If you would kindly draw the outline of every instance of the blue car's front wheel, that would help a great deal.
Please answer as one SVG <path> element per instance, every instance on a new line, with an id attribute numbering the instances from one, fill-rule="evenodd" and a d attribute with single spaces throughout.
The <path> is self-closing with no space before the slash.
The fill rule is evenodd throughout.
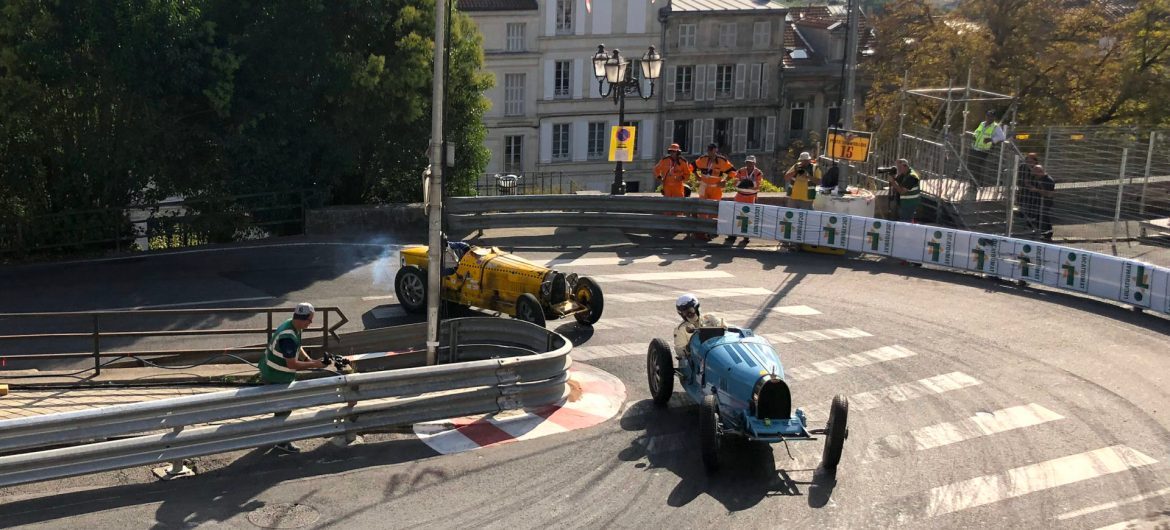
<path id="1" fill-rule="evenodd" d="M 673 356 L 670 345 L 662 339 L 656 338 L 650 342 L 647 355 L 647 372 L 649 389 L 655 405 L 665 406 L 672 396 L 674 379 Z"/>
<path id="2" fill-rule="evenodd" d="M 716 396 L 712 395 L 705 395 L 702 401 L 699 412 L 700 447 L 702 459 L 705 469 L 709 472 L 715 471 L 718 467 L 718 454 L 721 442 L 720 437 L 719 419 Z"/>

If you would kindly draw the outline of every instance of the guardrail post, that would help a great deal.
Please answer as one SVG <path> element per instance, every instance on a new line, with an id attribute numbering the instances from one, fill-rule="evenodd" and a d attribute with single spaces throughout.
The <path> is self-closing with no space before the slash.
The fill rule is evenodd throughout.
<path id="1" fill-rule="evenodd" d="M 329 344 L 329 315 L 332 310 L 325 310 L 323 316 L 322 332 L 323 334 L 323 350 L 328 352 Z"/>
<path id="2" fill-rule="evenodd" d="M 98 319 L 98 315 L 94 314 L 92 317 L 92 325 L 93 329 L 92 333 L 93 345 L 93 354 L 95 375 L 100 375 L 101 371 L 100 352 L 100 336 Z"/>
<path id="3" fill-rule="evenodd" d="M 271 344 L 272 340 L 273 328 L 273 313 L 271 309 L 266 311 L 267 317 L 266 340 L 266 347 Z"/>
<path id="4" fill-rule="evenodd" d="M 1118 187 L 1112 233 L 1112 247 L 1113 255 L 1117 256 L 1117 234 L 1121 211 L 1124 187 L 1124 181 L 1127 163 L 1128 148 L 1123 148 L 1122 152 L 1118 182 Z"/>
<path id="5" fill-rule="evenodd" d="M 192 476 L 196 473 L 187 466 L 185 460 L 179 459 L 170 462 L 168 465 L 155 468 L 151 471 L 159 480 L 168 481 L 179 478 Z M 177 427 L 172 432 L 177 436 L 183 429 L 183 427 Z"/>

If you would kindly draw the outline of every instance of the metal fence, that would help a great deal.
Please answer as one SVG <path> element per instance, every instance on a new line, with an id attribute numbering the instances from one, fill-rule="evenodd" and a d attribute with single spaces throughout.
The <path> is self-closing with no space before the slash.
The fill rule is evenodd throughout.
<path id="1" fill-rule="evenodd" d="M 0 259 L 36 255 L 76 255 L 133 250 L 150 250 L 193 246 L 210 243 L 262 238 L 274 235 L 294 235 L 303 233 L 307 210 L 322 201 L 322 195 L 312 191 L 293 191 L 169 200 L 150 205 L 138 205 L 119 208 L 70 211 L 24 217 L 0 214 Z"/>
<path id="2" fill-rule="evenodd" d="M 475 187 L 475 196 L 543 195 L 573 194 L 583 188 L 560 172 L 522 172 L 518 173 L 505 173 L 483 174 L 477 181 Z"/>
<path id="3" fill-rule="evenodd" d="M 552 405 L 567 398 L 571 343 L 563 336 L 520 320 L 477 318 L 448 321 L 458 326 L 463 347 L 457 347 L 451 364 L 341 376 L 126 405 L 0 421 L 0 456 L 0 481 L 0 487 L 152 464 L 171 463 L 171 470 L 183 469 L 183 459 L 309 438 L 343 436 L 383 430 L 390 427 L 459 416 Z M 489 325 L 474 320 L 491 320 Z"/>

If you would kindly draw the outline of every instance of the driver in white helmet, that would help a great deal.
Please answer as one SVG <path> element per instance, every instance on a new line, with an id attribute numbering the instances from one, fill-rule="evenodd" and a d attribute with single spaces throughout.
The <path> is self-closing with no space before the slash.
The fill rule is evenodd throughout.
<path id="1" fill-rule="evenodd" d="M 686 357 L 689 349 L 690 338 L 698 327 L 726 327 L 724 320 L 714 314 L 700 315 L 700 303 L 695 295 L 688 293 L 680 296 L 676 301 L 676 309 L 683 320 L 675 329 L 675 350 L 680 359 Z"/>

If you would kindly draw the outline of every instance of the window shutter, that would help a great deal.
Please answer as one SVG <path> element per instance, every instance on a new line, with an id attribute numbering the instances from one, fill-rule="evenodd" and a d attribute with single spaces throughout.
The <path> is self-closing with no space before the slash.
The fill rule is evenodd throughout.
<path id="1" fill-rule="evenodd" d="M 549 100 L 553 99 L 555 79 L 555 62 L 552 60 L 546 60 L 544 63 L 544 99 Z"/>
<path id="2" fill-rule="evenodd" d="M 760 89 L 760 84 L 761 64 L 752 64 L 750 67 L 750 76 L 748 80 L 748 84 L 747 97 L 750 99 L 759 99 L 762 97 Z"/>
<path id="3" fill-rule="evenodd" d="M 556 0 L 549 0 L 546 11 L 546 24 L 545 35 L 551 36 L 556 34 L 556 25 L 555 21 L 556 13 Z"/>
<path id="4" fill-rule="evenodd" d="M 765 147 L 765 152 L 773 152 L 775 149 L 775 140 L 776 116 L 768 116 L 766 122 Z"/>
<path id="5" fill-rule="evenodd" d="M 540 125 L 540 142 L 539 140 L 540 159 L 541 163 L 551 163 L 552 143 L 552 135 L 551 124 L 544 120 Z"/>
<path id="6" fill-rule="evenodd" d="M 584 35 L 585 31 L 586 11 L 585 0 L 565 0 L 575 2 L 573 9 L 573 27 L 575 35 Z"/>
<path id="7" fill-rule="evenodd" d="M 712 143 L 714 139 L 713 132 L 713 126 L 714 118 L 709 118 L 704 120 L 704 143 L 703 141 L 699 152 L 705 152 L 706 145 Z"/>
<path id="8" fill-rule="evenodd" d="M 715 48 L 716 50 L 719 46 L 719 42 L 720 36 L 723 30 L 722 27 L 722 23 L 715 22 L 709 25 L 710 35 L 710 48 Z"/>
<path id="9" fill-rule="evenodd" d="M 692 122 L 692 135 L 691 150 L 693 154 L 698 154 L 703 152 L 703 148 L 701 146 L 703 138 L 703 119 L 694 119 Z"/>
<path id="10" fill-rule="evenodd" d="M 742 153 L 746 151 L 747 122 L 747 118 L 738 117 L 733 119 L 733 130 L 734 130 L 732 146 L 733 146 L 733 153 Z"/>
<path id="11" fill-rule="evenodd" d="M 716 100 L 716 79 L 717 65 L 711 64 L 706 65 L 707 75 L 707 89 L 708 99 L 712 100 Z"/>
<path id="12" fill-rule="evenodd" d="M 692 85 L 693 97 L 695 101 L 704 101 L 706 98 L 706 68 L 702 65 L 696 65 L 693 70 L 693 80 Z"/>
<path id="13" fill-rule="evenodd" d="M 761 64 L 760 95 L 761 99 L 770 99 L 769 84 L 769 80 L 773 74 L 770 66 L 766 63 Z"/>
<path id="14" fill-rule="evenodd" d="M 582 88 L 583 82 L 582 73 L 582 68 L 584 60 L 580 59 L 573 59 L 570 80 L 572 99 L 581 99 L 582 95 Z"/>
<path id="15" fill-rule="evenodd" d="M 636 131 L 636 138 L 638 145 L 638 152 L 636 156 L 641 159 L 651 159 L 655 151 L 652 138 L 655 133 L 655 120 L 651 119 L 645 119 L 640 122 L 639 130 Z"/>
<path id="16" fill-rule="evenodd" d="M 665 86 L 666 86 L 666 102 L 675 102 L 676 78 L 676 71 L 677 67 L 673 65 L 668 67 Z"/>
<path id="17" fill-rule="evenodd" d="M 575 161 L 583 161 L 587 159 L 588 147 L 588 122 L 583 120 L 573 122 L 571 128 L 570 139 L 571 159 Z"/>
<path id="18" fill-rule="evenodd" d="M 745 94 L 745 88 L 746 64 L 737 64 L 735 70 L 735 85 L 734 89 L 735 99 L 743 99 Z"/>
<path id="19" fill-rule="evenodd" d="M 674 140 L 673 136 L 674 122 L 673 120 L 664 120 L 664 142 L 662 146 L 662 151 L 665 155 L 665 151 Z M 651 149 L 650 152 L 654 152 Z"/>
<path id="20" fill-rule="evenodd" d="M 764 37 L 763 37 L 765 49 L 772 49 L 771 32 L 772 23 L 769 21 L 764 24 Z"/>

